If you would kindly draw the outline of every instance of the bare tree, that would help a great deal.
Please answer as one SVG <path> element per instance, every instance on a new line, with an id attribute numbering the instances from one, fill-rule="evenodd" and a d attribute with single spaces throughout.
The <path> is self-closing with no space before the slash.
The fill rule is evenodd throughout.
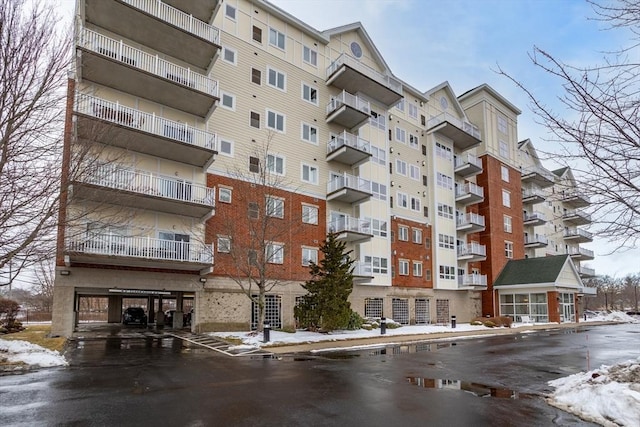
<path id="1" fill-rule="evenodd" d="M 64 116 L 66 74 L 70 64 L 69 38 L 57 29 L 58 18 L 52 4 L 41 1 L 9 0 L 0 0 L 0 189 L 0 270 L 6 269 L 10 262 L 14 273 L 44 258 L 50 257 L 54 249 L 55 231 L 59 192 L 59 179 L 62 162 L 62 146 L 61 142 Z"/>
<path id="2" fill-rule="evenodd" d="M 55 268 L 54 260 L 50 258 L 46 260 L 42 260 L 34 267 L 35 282 L 33 288 L 33 301 L 38 308 L 46 312 L 51 312 L 52 307 L 54 290 Z"/>
<path id="3" fill-rule="evenodd" d="M 210 222 L 207 228 L 208 239 L 218 242 L 218 255 L 216 259 L 216 272 L 231 279 L 241 288 L 243 292 L 258 308 L 257 330 L 262 332 L 265 320 L 266 295 L 275 288 L 285 284 L 294 276 L 287 266 L 292 255 L 290 242 L 300 226 L 300 221 L 292 218 L 293 213 L 289 197 L 297 191 L 280 171 L 281 165 L 277 157 L 272 155 L 271 147 L 274 134 L 269 132 L 265 143 L 255 149 L 251 155 L 248 171 L 237 168 L 226 172 L 233 183 L 233 204 L 217 203 L 216 215 Z"/>
<path id="4" fill-rule="evenodd" d="M 554 159 L 571 167 L 583 191 L 592 196 L 592 204 L 597 222 L 601 224 L 601 235 L 617 243 L 621 247 L 635 247 L 640 237 L 640 64 L 637 57 L 640 46 L 640 10 L 636 0 L 618 0 L 612 3 L 586 0 L 591 4 L 595 14 L 593 19 L 606 23 L 610 30 L 621 30 L 630 32 L 630 46 L 619 50 L 603 53 L 603 63 L 586 67 L 569 65 L 543 48 L 535 47 L 530 57 L 534 65 L 553 77 L 564 89 L 558 97 L 560 108 L 554 108 L 544 101 L 532 90 L 500 68 L 498 72 L 513 81 L 528 97 L 532 109 L 539 120 L 553 135 L 551 139 L 559 149 L 552 154 Z"/>

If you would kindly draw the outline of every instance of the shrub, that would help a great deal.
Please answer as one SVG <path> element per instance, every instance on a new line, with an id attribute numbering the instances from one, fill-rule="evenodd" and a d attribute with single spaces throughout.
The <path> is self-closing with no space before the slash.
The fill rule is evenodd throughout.
<path id="1" fill-rule="evenodd" d="M 480 326 L 483 325 L 483 322 L 482 322 L 475 320 L 471 322 L 470 321 L 470 325 L 476 326 Z"/>
<path id="2" fill-rule="evenodd" d="M 496 327 L 496 323 L 495 323 L 492 321 L 485 321 L 484 324 L 484 326 L 491 328 Z"/>
<path id="3" fill-rule="evenodd" d="M 348 330 L 357 330 L 362 328 L 364 321 L 364 320 L 357 312 L 353 311 L 352 311 L 350 315 L 349 321 L 347 327 Z"/>
<path id="4" fill-rule="evenodd" d="M 16 320 L 17 315 L 20 308 L 19 304 L 15 301 L 6 298 L 0 297 L 0 326 L 7 330 L 8 333 L 17 332 L 23 330 L 22 323 Z"/>

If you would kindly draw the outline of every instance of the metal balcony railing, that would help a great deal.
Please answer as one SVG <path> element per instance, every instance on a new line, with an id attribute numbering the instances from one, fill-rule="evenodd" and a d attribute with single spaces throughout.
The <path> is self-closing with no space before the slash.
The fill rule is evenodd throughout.
<path id="1" fill-rule="evenodd" d="M 352 265 L 354 269 L 353 270 L 353 275 L 356 276 L 362 276 L 366 277 L 373 276 L 373 270 L 372 265 L 371 263 L 367 263 L 363 261 L 355 261 Z"/>
<path id="2" fill-rule="evenodd" d="M 592 218 L 591 215 L 579 209 L 575 209 L 573 210 L 567 210 L 563 215 L 563 219 L 567 219 L 575 217 L 579 217 L 591 222 Z"/>
<path id="3" fill-rule="evenodd" d="M 487 275 L 473 274 L 458 275 L 458 286 L 487 286 Z"/>
<path id="4" fill-rule="evenodd" d="M 360 177 L 344 173 L 343 175 L 337 176 L 330 180 L 327 184 L 327 189 L 328 193 L 332 193 L 340 189 L 345 188 L 364 192 L 371 193 L 371 181 L 365 179 Z"/>
<path id="5" fill-rule="evenodd" d="M 220 46 L 220 33 L 219 29 L 198 19 L 167 4 L 157 0 L 122 0 L 123 2 L 143 11 L 148 14 L 153 16 L 183 30 L 191 33 L 199 37 Z"/>
<path id="6" fill-rule="evenodd" d="M 530 212 L 532 213 L 525 212 L 523 215 L 523 220 L 524 222 L 535 221 L 546 221 L 546 218 L 544 214 L 540 212 Z"/>
<path id="7" fill-rule="evenodd" d="M 578 247 L 580 248 L 569 248 L 569 254 L 572 255 L 580 255 L 591 258 L 594 258 L 594 251 L 590 250 Z"/>
<path id="8" fill-rule="evenodd" d="M 365 113 L 369 116 L 371 113 L 370 102 L 350 93 L 343 91 L 342 93 L 336 96 L 331 97 L 331 101 L 327 104 L 326 111 L 327 115 L 328 115 L 339 108 L 343 105 L 349 106 L 357 110 Z"/>
<path id="9" fill-rule="evenodd" d="M 371 153 L 370 143 L 362 138 L 346 131 L 344 131 L 336 136 L 335 138 L 328 141 L 327 146 L 327 153 L 330 153 L 343 146 L 348 146 L 358 150 L 363 151 L 367 153 Z"/>
<path id="10" fill-rule="evenodd" d="M 533 235 L 526 235 L 524 241 L 524 245 L 531 244 L 548 244 L 548 240 L 546 236 L 537 234 Z"/>
<path id="11" fill-rule="evenodd" d="M 462 256 L 473 255 L 482 256 L 486 256 L 486 246 L 480 244 L 476 242 L 472 242 L 470 243 L 458 245 L 457 250 L 458 257 Z"/>
<path id="12" fill-rule="evenodd" d="M 579 273 L 586 276 L 596 276 L 595 269 L 587 267 L 581 266 L 579 266 L 578 269 Z"/>
<path id="13" fill-rule="evenodd" d="M 178 241 L 136 236 L 125 236 L 109 233 L 103 234 L 91 233 L 86 235 L 67 238 L 67 251 L 89 254 L 111 256 L 119 256 L 160 260 L 189 262 L 209 264 L 213 264 L 213 244 L 206 244 Z"/>
<path id="14" fill-rule="evenodd" d="M 345 53 L 342 53 L 327 69 L 327 78 L 333 74 L 337 69 L 343 65 L 346 65 L 363 74 L 380 84 L 398 93 L 402 93 L 402 83 L 394 78 L 383 74 L 366 65 Z"/>
<path id="15" fill-rule="evenodd" d="M 464 154 L 462 155 L 456 155 L 454 159 L 454 168 L 456 169 L 467 164 L 475 166 L 482 169 L 482 160 L 477 157 L 471 154 Z"/>
<path id="16" fill-rule="evenodd" d="M 328 230 L 333 233 L 347 232 L 351 232 L 363 234 L 372 234 L 371 227 L 371 221 L 363 219 L 351 217 L 342 217 L 328 223 Z"/>
<path id="17" fill-rule="evenodd" d="M 579 236 L 584 237 L 591 240 L 593 239 L 593 233 L 587 231 L 579 228 L 569 228 L 564 230 L 564 237 L 570 237 Z"/>
<path id="18" fill-rule="evenodd" d="M 178 84 L 213 96 L 218 97 L 218 82 L 204 75 L 162 59 L 157 55 L 153 55 L 126 44 L 121 40 L 116 40 L 86 28 L 80 30 L 77 42 L 79 46 L 146 72 L 172 81 Z"/>
<path id="19" fill-rule="evenodd" d="M 466 182 L 463 184 L 456 184 L 455 193 L 456 197 L 460 197 L 468 195 L 474 195 L 483 198 L 484 196 L 484 192 L 483 188 L 474 183 L 470 182 Z"/>
<path id="20" fill-rule="evenodd" d="M 539 167 L 533 167 L 523 169 L 521 173 L 523 177 L 531 174 L 535 174 L 539 175 L 545 179 L 549 181 L 554 182 L 555 178 L 554 174 L 546 170 Z"/>
<path id="21" fill-rule="evenodd" d="M 88 168 L 87 173 L 83 177 L 82 181 L 86 183 L 110 188 L 118 190 L 128 191 L 145 195 L 154 196 L 184 202 L 203 204 L 213 208 L 215 204 L 215 189 L 201 185 L 170 178 L 155 175 L 148 172 L 123 168 L 113 164 L 95 165 Z"/>
<path id="22" fill-rule="evenodd" d="M 438 125 L 443 122 L 448 122 L 462 130 L 466 133 L 472 136 L 477 139 L 481 139 L 481 135 L 478 127 L 477 126 L 466 121 L 461 120 L 454 116 L 445 112 L 438 115 L 430 118 L 427 123 L 427 128 L 431 128 Z"/>
<path id="23" fill-rule="evenodd" d="M 75 111 L 79 113 L 145 132 L 211 150 L 217 150 L 217 134 L 197 129 L 185 123 L 177 122 L 158 117 L 153 113 L 148 113 L 121 105 L 117 102 L 110 101 L 89 95 L 78 93 L 76 97 Z"/>
<path id="24" fill-rule="evenodd" d="M 485 217 L 481 215 L 474 213 L 470 212 L 463 215 L 459 215 L 456 220 L 457 222 L 457 226 L 462 226 L 470 224 L 471 225 L 485 226 Z"/>

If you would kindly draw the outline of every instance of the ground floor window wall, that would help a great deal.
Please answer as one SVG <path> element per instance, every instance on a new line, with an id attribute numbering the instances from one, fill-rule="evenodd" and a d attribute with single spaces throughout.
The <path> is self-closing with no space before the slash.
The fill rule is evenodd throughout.
<path id="1" fill-rule="evenodd" d="M 517 322 L 522 322 L 522 316 L 528 316 L 531 322 L 549 322 L 547 298 L 547 293 L 516 293 L 510 294 L 500 293 L 500 315 L 505 316 L 509 316 Z"/>

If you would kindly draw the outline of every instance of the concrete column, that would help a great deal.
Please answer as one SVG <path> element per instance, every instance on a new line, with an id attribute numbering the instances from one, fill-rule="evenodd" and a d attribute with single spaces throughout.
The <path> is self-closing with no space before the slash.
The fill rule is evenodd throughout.
<path id="1" fill-rule="evenodd" d="M 148 297 L 147 307 L 148 311 L 148 323 L 154 323 L 155 321 L 155 309 L 154 305 L 155 301 L 155 297 L 151 295 L 151 296 Z"/>
<path id="2" fill-rule="evenodd" d="M 108 300 L 108 323 L 120 323 L 122 320 L 122 295 L 109 295 Z"/>
<path id="3" fill-rule="evenodd" d="M 74 329 L 74 320 L 75 305 L 74 301 L 75 295 L 75 291 L 73 287 L 61 286 L 56 286 L 54 289 L 53 308 L 52 319 L 52 327 L 51 334 L 54 336 L 71 337 Z"/>
<path id="4" fill-rule="evenodd" d="M 164 318 L 164 314 L 162 310 L 163 303 L 162 299 L 162 295 L 158 295 L 158 309 L 156 313 L 156 325 L 160 327 L 163 327 L 165 323 Z"/>
<path id="5" fill-rule="evenodd" d="M 173 328 L 180 329 L 183 327 L 183 292 L 176 292 L 176 309 L 175 314 L 173 317 Z"/>

